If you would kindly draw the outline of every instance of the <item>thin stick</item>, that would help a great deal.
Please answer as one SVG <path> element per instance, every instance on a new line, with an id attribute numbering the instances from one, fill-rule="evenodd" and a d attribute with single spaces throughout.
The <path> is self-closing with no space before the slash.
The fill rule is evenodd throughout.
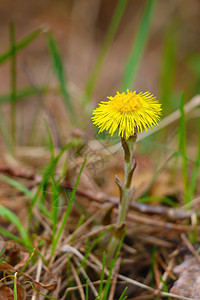
<path id="1" fill-rule="evenodd" d="M 154 219 L 155 218 L 140 215 L 135 213 L 130 212 L 128 215 L 128 219 L 131 221 L 137 222 L 149 225 L 156 226 L 161 228 L 172 229 L 179 231 L 190 231 L 194 230 L 194 227 L 189 225 L 176 224 L 168 222 L 166 222 Z M 113 209 L 116 214 L 118 213 L 117 209 Z M 200 230 L 200 226 L 198 226 L 197 229 Z"/>
<path id="2" fill-rule="evenodd" d="M 83 232 L 89 224 L 94 221 L 101 212 L 101 210 L 98 211 L 93 215 L 85 222 L 70 235 L 65 240 L 63 244 L 67 244 L 70 243 L 71 240 L 80 234 L 81 234 L 82 230 Z M 103 207 L 102 210 L 104 209 Z"/>
<path id="3" fill-rule="evenodd" d="M 75 280 L 77 284 L 81 299 L 84 300 L 85 300 L 85 297 L 83 287 L 82 287 L 80 279 L 72 262 L 70 264 L 72 272 L 74 276 Z"/>
<path id="4" fill-rule="evenodd" d="M 155 293 L 157 290 L 146 285 L 136 281 L 123 275 L 119 274 L 118 277 L 119 278 L 135 286 L 137 286 L 141 288 L 149 291 L 153 293 Z M 171 293 L 163 292 L 161 290 L 160 294 L 161 296 L 170 297 L 177 299 L 186 300 L 197 300 L 193 298 L 189 298 L 182 296 L 176 295 Z"/>
<path id="5" fill-rule="evenodd" d="M 78 268 L 80 268 L 80 271 L 85 278 L 86 279 L 88 279 L 88 283 L 95 297 L 99 296 L 98 295 L 98 292 L 97 291 L 92 283 L 92 282 L 81 265 L 80 264 L 77 258 L 75 257 L 73 257 L 74 261 Z"/>
<path id="6" fill-rule="evenodd" d="M 115 288 L 116 290 L 117 279 L 120 267 L 121 261 L 121 257 L 118 257 L 117 261 L 116 261 L 114 273 L 112 284 L 110 291 L 109 297 L 108 300 L 113 300 L 114 298 Z"/>
<path id="7" fill-rule="evenodd" d="M 40 280 L 41 273 L 42 269 L 42 260 L 40 257 L 37 264 L 36 279 L 35 280 L 39 282 Z M 37 294 L 33 289 L 33 294 L 31 300 L 35 300 L 37 295 Z"/>
<path id="8" fill-rule="evenodd" d="M 182 232 L 181 237 L 183 241 L 187 247 L 195 257 L 197 260 L 199 264 L 200 262 L 200 258 L 198 254 L 196 252 L 193 246 L 190 241 L 189 241 L 184 233 L 183 234 Z"/>

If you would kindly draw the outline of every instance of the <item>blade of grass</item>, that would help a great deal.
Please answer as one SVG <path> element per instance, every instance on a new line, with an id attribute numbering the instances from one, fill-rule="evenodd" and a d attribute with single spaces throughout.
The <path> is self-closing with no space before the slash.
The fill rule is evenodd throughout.
<path id="1" fill-rule="evenodd" d="M 112 275 L 114 267 L 119 255 L 119 253 L 123 244 L 123 243 L 125 236 L 126 233 L 124 232 L 119 244 L 115 255 L 111 262 L 109 273 L 106 283 L 104 290 L 103 296 L 102 300 L 107 300 L 110 287 L 111 283 Z"/>
<path id="2" fill-rule="evenodd" d="M 54 169 L 60 158 L 63 154 L 69 147 L 71 144 L 72 143 L 68 143 L 67 145 L 62 148 L 60 152 L 54 159 L 50 161 L 50 164 L 46 170 L 43 176 L 43 178 L 39 185 L 35 195 L 32 201 L 29 213 L 29 226 L 33 213 L 33 209 L 36 204 L 36 202 L 39 207 L 39 209 L 42 205 L 42 201 L 38 201 L 38 199 L 40 192 L 45 184 L 47 184 L 49 178 L 52 176 Z M 51 219 L 51 215 L 49 215 L 50 220 Z"/>
<path id="3" fill-rule="evenodd" d="M 5 248 L 4 246 L 0 252 L 0 255 L 2 255 L 5 249 Z M 0 264 L 4 261 L 4 257 L 3 257 L 1 258 L 0 259 Z"/>
<path id="4" fill-rule="evenodd" d="M 49 126 L 46 120 L 45 121 L 45 125 L 49 140 L 49 148 L 51 155 L 51 160 L 55 159 L 54 158 L 54 147 L 52 137 L 50 131 Z"/>
<path id="5" fill-rule="evenodd" d="M 29 263 L 33 257 L 35 253 L 35 250 L 37 249 L 34 248 L 32 253 L 31 254 L 29 258 L 25 264 L 22 268 L 18 275 L 18 279 L 20 277 L 25 270 Z"/>
<path id="6" fill-rule="evenodd" d="M 19 190 L 29 197 L 31 199 L 33 199 L 34 195 L 35 194 L 31 194 L 33 193 L 23 185 L 15 180 L 12 179 L 2 174 L 0 174 L 0 179 L 11 185 Z"/>
<path id="7" fill-rule="evenodd" d="M 28 35 L 15 45 L 15 52 L 18 53 L 16 52 L 20 51 L 27 46 L 34 40 L 38 37 L 47 30 L 44 28 L 39 28 Z M 4 63 L 7 60 L 12 56 L 12 46 L 9 50 L 4 53 L 0 55 L 0 64 Z"/>
<path id="8" fill-rule="evenodd" d="M 184 108 L 184 93 L 181 94 L 180 105 L 180 114 L 181 112 L 180 121 L 180 133 L 179 150 L 181 154 L 182 158 L 182 174 L 184 186 L 184 193 L 185 203 L 187 203 L 186 201 L 188 200 L 186 196 L 187 194 L 188 173 L 187 161 L 186 144 L 186 122 Z"/>
<path id="9" fill-rule="evenodd" d="M 98 236 L 92 243 L 90 247 L 89 245 L 89 238 L 88 241 L 87 240 L 88 244 L 86 247 L 86 249 L 84 257 L 82 261 L 81 262 L 81 266 L 79 267 L 84 267 L 86 261 L 89 255 L 92 251 L 94 248 L 106 233 L 111 230 L 112 226 L 112 224 L 110 227 L 105 230 L 100 234 Z"/>
<path id="10" fill-rule="evenodd" d="M 52 216 L 53 226 L 53 236 L 54 238 L 56 228 L 57 226 L 57 209 L 58 205 L 59 189 L 59 184 L 56 184 L 56 182 L 54 176 L 54 167 L 50 175 L 51 179 L 52 196 L 51 197 Z M 54 161 L 54 147 L 52 137 L 50 131 L 49 126 L 46 120 L 45 121 L 45 125 L 49 140 L 49 149 L 51 154 L 51 158 L 50 163 L 51 165 Z M 46 193 L 47 185 L 48 184 L 44 184 L 42 188 L 43 189 L 42 193 L 43 195 Z M 45 198 L 44 199 L 45 201 Z"/>
<path id="11" fill-rule="evenodd" d="M 3 228 L 0 227 L 0 233 L 5 236 L 12 240 L 13 240 L 20 244 L 24 245 L 24 241 L 16 236 L 16 235 L 11 234 L 11 233 Z"/>
<path id="12" fill-rule="evenodd" d="M 14 283 L 14 300 L 17 300 L 17 271 L 14 275 L 14 279 L 13 277 Z"/>
<path id="13" fill-rule="evenodd" d="M 32 96 L 34 96 L 38 94 L 39 93 L 44 94 L 47 90 L 47 88 L 45 87 L 39 87 L 37 91 L 34 87 L 29 87 L 16 91 L 16 101 L 26 99 Z M 0 104 L 9 103 L 9 102 L 11 98 L 11 93 L 3 95 L 0 96 Z"/>
<path id="14" fill-rule="evenodd" d="M 191 177 L 189 187 L 188 185 L 188 190 L 186 203 L 190 203 L 191 202 L 193 197 L 195 193 L 195 190 L 197 185 L 199 172 L 200 164 L 200 117 L 198 120 L 198 147 L 196 160 L 195 165 L 193 169 Z"/>
<path id="15" fill-rule="evenodd" d="M 104 61 L 111 44 L 115 35 L 121 19 L 125 10 L 127 4 L 127 0 L 119 0 L 115 10 L 108 29 L 102 46 L 99 53 L 92 71 L 90 76 L 86 84 L 86 85 L 83 97 L 83 104 L 86 105 L 90 100 L 95 87 L 97 81 Z"/>
<path id="16" fill-rule="evenodd" d="M 103 287 L 105 272 L 105 252 L 103 252 L 103 255 L 102 268 L 100 280 L 100 284 L 99 291 L 98 295 L 95 300 L 101 300 L 102 290 L 103 292 Z"/>
<path id="17" fill-rule="evenodd" d="M 76 180 L 76 182 L 74 186 L 73 190 L 71 194 L 69 202 L 62 222 L 57 235 L 55 239 L 52 243 L 52 252 L 51 250 L 52 255 L 53 255 L 56 249 L 56 247 L 58 243 L 65 226 L 68 219 L 69 214 L 71 210 L 72 205 L 74 201 L 75 196 L 77 187 L 79 182 L 80 178 L 81 175 L 86 162 L 87 157 L 86 156 L 82 165 Z"/>
<path id="18" fill-rule="evenodd" d="M 163 284 L 163 288 L 164 292 L 165 292 L 169 293 L 166 282 L 164 281 L 162 277 L 160 277 L 160 280 Z M 170 297 L 167 296 L 167 300 L 170 300 Z"/>
<path id="19" fill-rule="evenodd" d="M 89 285 L 88 278 L 86 278 L 86 287 L 85 300 L 89 300 Z"/>
<path id="20" fill-rule="evenodd" d="M 58 80 L 59 86 L 65 102 L 66 108 L 69 110 L 70 116 L 73 120 L 75 116 L 75 112 L 71 102 L 69 93 L 67 88 L 66 81 L 66 77 L 61 57 L 56 43 L 53 37 L 49 32 L 47 35 L 48 44 L 54 70 Z"/>
<path id="21" fill-rule="evenodd" d="M 32 244 L 28 233 L 24 228 L 22 224 L 19 219 L 13 212 L 1 205 L 0 206 L 0 215 L 4 218 L 10 222 L 15 225 L 15 226 L 18 230 L 23 240 L 25 245 L 27 246 L 31 246 Z"/>
<path id="22" fill-rule="evenodd" d="M 53 229 L 52 240 L 56 239 L 55 238 L 55 235 L 57 230 L 58 216 L 58 204 L 59 204 L 58 200 L 60 196 L 60 183 L 55 181 L 55 178 L 52 178 L 52 185 L 51 183 L 52 192 L 51 203 L 52 211 Z"/>
<path id="23" fill-rule="evenodd" d="M 10 113 L 11 127 L 11 131 L 12 141 L 13 145 L 15 145 L 16 135 L 16 54 L 15 35 L 15 27 L 14 23 L 11 23 L 10 26 L 10 38 L 11 56 L 11 89 L 10 108 Z"/>
<path id="24" fill-rule="evenodd" d="M 120 300 L 124 300 L 128 297 L 127 296 L 123 297 L 125 293 L 126 292 L 128 287 L 126 287 L 122 293 L 119 299 Z"/>
<path id="25" fill-rule="evenodd" d="M 10 134 L 8 130 L 6 122 L 4 118 L 4 116 L 2 112 L 1 107 L 0 108 L 0 130 L 3 138 L 3 142 L 4 141 L 7 148 L 10 153 L 13 153 L 12 140 L 11 142 Z"/>
<path id="26" fill-rule="evenodd" d="M 156 0 L 148 0 L 145 7 L 140 25 L 131 50 L 130 56 L 127 61 L 126 67 L 123 75 L 122 84 L 122 90 L 124 90 L 128 88 L 131 88 L 134 83 L 134 82 L 138 68 L 147 40 L 153 14 L 156 2 Z"/>
<path id="27" fill-rule="evenodd" d="M 138 199 L 138 201 L 144 203 L 154 201 L 159 201 L 159 202 L 168 204 L 169 206 L 176 207 L 176 203 L 172 200 L 170 198 L 157 196 L 148 196 L 150 197 L 145 197 Z"/>
<path id="28" fill-rule="evenodd" d="M 43 294 L 38 291 L 34 286 L 32 283 L 33 282 L 28 281 L 26 282 L 30 283 L 31 286 L 35 292 L 39 295 L 43 296 L 45 298 L 43 299 L 47 299 L 60 300 L 57 298 L 51 297 Z"/>
<path id="29" fill-rule="evenodd" d="M 0 174 L 0 179 L 6 182 L 19 190 L 26 195 L 33 201 L 35 200 L 35 196 L 30 190 L 20 183 L 4 175 Z M 43 203 L 38 203 L 38 205 L 41 211 L 50 219 L 51 219 L 51 215 L 49 213 L 42 204 Z"/>

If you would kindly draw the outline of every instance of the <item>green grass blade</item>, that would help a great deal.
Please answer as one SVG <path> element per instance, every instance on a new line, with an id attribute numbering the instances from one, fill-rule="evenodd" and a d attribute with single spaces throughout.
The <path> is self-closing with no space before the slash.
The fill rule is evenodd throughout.
<path id="1" fill-rule="evenodd" d="M 189 186 L 188 187 L 187 199 L 186 202 L 189 203 L 191 202 L 193 197 L 195 193 L 195 190 L 197 185 L 199 173 L 200 163 L 200 117 L 198 120 L 198 147 L 196 160 L 195 165 L 193 169 L 191 177 Z"/>
<path id="2" fill-rule="evenodd" d="M 125 236 L 125 232 L 124 232 L 119 244 L 115 255 L 111 262 L 110 269 L 106 284 L 104 290 L 104 292 L 102 300 L 107 300 L 107 298 L 109 291 L 111 283 L 112 275 L 115 264 L 119 256 L 119 253 L 123 244 L 123 243 Z"/>
<path id="3" fill-rule="evenodd" d="M 22 100 L 27 99 L 32 96 L 38 95 L 38 93 L 43 94 L 47 91 L 47 88 L 43 87 L 38 87 L 37 90 L 33 87 L 29 87 L 16 91 L 16 100 Z M 3 95 L 0 96 L 0 105 L 5 103 L 9 103 L 11 98 L 11 93 Z"/>
<path id="4" fill-rule="evenodd" d="M 143 197 L 138 199 L 138 202 L 144 203 L 149 202 L 157 201 L 163 203 L 165 203 L 172 207 L 176 207 L 176 203 L 172 200 L 170 198 L 158 196 L 149 196 L 147 197 Z"/>
<path id="5" fill-rule="evenodd" d="M 135 39 L 131 50 L 130 56 L 127 62 L 122 81 L 122 90 L 127 90 L 125 89 L 130 88 L 133 86 L 136 75 L 141 58 L 144 51 L 144 50 L 148 36 L 148 34 L 150 27 L 156 2 L 156 0 L 148 0 L 146 4 L 142 18 L 141 24 L 140 25 Z"/>
<path id="6" fill-rule="evenodd" d="M 58 48 L 55 41 L 53 37 L 49 32 L 47 35 L 49 50 L 51 56 L 53 67 L 59 83 L 60 89 L 62 93 L 65 103 L 66 107 L 69 111 L 70 115 L 70 117 L 72 113 L 72 118 L 75 114 L 74 109 L 70 100 L 70 96 L 67 88 L 66 81 L 66 76 L 65 74 L 63 65 Z"/>
<path id="7" fill-rule="evenodd" d="M 0 228 L 0 233 L 5 236 L 12 240 L 13 240 L 20 244 L 24 245 L 24 241 L 16 236 L 16 235 L 11 234 L 10 232 L 1 227 Z"/>
<path id="8" fill-rule="evenodd" d="M 77 187 L 79 182 L 80 178 L 81 175 L 86 162 L 87 157 L 86 156 L 82 165 L 78 175 L 71 195 L 69 201 L 66 212 L 65 213 L 63 220 L 60 227 L 56 238 L 53 244 L 52 245 L 52 255 L 53 255 L 56 249 L 56 247 L 58 243 L 65 226 L 68 219 L 68 217 L 70 213 L 72 205 L 74 201 L 75 196 Z"/>
<path id="9" fill-rule="evenodd" d="M 0 255 L 4 252 L 5 248 L 4 246 L 0 252 Z"/>
<path id="10" fill-rule="evenodd" d="M 10 137 L 10 133 L 9 133 L 5 119 L 1 109 L 1 106 L 0 108 L 0 131 L 2 135 L 3 139 L 4 142 L 6 146 L 10 153 L 13 153 L 13 149 L 12 142 Z"/>
<path id="11" fill-rule="evenodd" d="M 35 201 L 35 197 L 36 197 L 30 190 L 20 183 L 15 180 L 12 179 L 4 175 L 0 174 L 0 179 L 6 182 L 14 187 L 19 190 L 26 195 L 33 201 L 31 202 Z M 51 219 L 51 217 L 47 210 L 45 208 L 40 202 L 38 205 L 40 209 L 44 214 L 45 215 L 50 219 Z"/>
<path id="12" fill-rule="evenodd" d="M 34 247 L 33 251 L 25 264 L 20 271 L 18 275 L 18 279 L 20 277 L 25 270 L 31 260 L 35 254 L 35 250 L 36 250 Z"/>
<path id="13" fill-rule="evenodd" d="M 35 198 L 34 197 L 34 193 L 33 195 L 32 192 L 23 185 L 15 180 L 12 179 L 4 175 L 0 174 L 0 179 L 11 185 L 19 190 L 29 197 L 31 199 Z"/>
<path id="14" fill-rule="evenodd" d="M 54 158 L 54 147 L 52 138 L 48 123 L 47 122 L 45 119 L 45 125 L 49 140 L 49 148 L 51 155 L 51 160 L 55 159 Z"/>
<path id="15" fill-rule="evenodd" d="M 109 27 L 107 33 L 100 51 L 96 60 L 96 62 L 94 66 L 90 76 L 86 84 L 86 85 L 83 97 L 83 103 L 85 104 L 89 102 L 91 98 L 94 89 L 97 81 L 104 61 L 110 46 L 112 42 L 124 12 L 127 4 L 127 0 L 119 0 L 117 6 L 115 10 Z"/>
<path id="16" fill-rule="evenodd" d="M 14 275 L 14 279 L 13 277 L 14 283 L 14 300 L 17 300 L 17 271 Z"/>
<path id="17" fill-rule="evenodd" d="M 18 52 L 27 46 L 34 40 L 38 37 L 44 32 L 44 28 L 39 28 L 28 35 L 18 43 L 15 46 L 15 52 Z M 0 64 L 4 63 L 7 60 L 12 56 L 12 46 L 9 50 L 4 53 L 0 55 Z"/>
<path id="18" fill-rule="evenodd" d="M 30 214 L 30 219 L 32 215 L 32 211 L 36 203 L 38 204 L 38 206 L 42 204 L 40 200 L 40 202 L 38 201 L 38 197 L 40 193 L 40 192 L 43 187 L 48 181 L 48 179 L 52 176 L 54 169 L 60 158 L 63 154 L 69 147 L 71 144 L 69 143 L 63 147 L 58 155 L 52 160 L 51 161 L 49 166 L 46 170 L 43 176 L 43 178 L 38 187 L 36 194 L 35 194 L 31 205 Z"/>
<path id="19" fill-rule="evenodd" d="M 86 280 L 86 287 L 85 300 L 89 300 L 89 286 L 88 277 Z"/>
<path id="20" fill-rule="evenodd" d="M 1 205 L 0 206 L 0 216 L 1 216 L 10 222 L 15 225 L 19 232 L 23 240 L 25 245 L 27 246 L 31 246 L 31 242 L 29 236 L 27 232 L 24 228 L 22 224 L 19 219 L 13 212 Z"/>
<path id="21" fill-rule="evenodd" d="M 43 299 L 47 299 L 60 300 L 57 298 L 51 297 L 44 294 L 43 294 L 37 290 L 34 286 L 32 282 L 28 281 L 26 282 L 29 282 L 34 291 L 39 295 L 43 296 L 45 298 Z"/>
<path id="22" fill-rule="evenodd" d="M 124 297 L 124 295 L 128 287 L 126 287 L 122 293 L 119 299 L 119 300 L 123 300 L 127 298 L 127 296 Z"/>
<path id="23" fill-rule="evenodd" d="M 163 284 L 163 288 L 164 292 L 165 292 L 169 293 L 166 282 L 165 282 L 161 276 L 160 275 L 160 280 Z M 167 300 L 170 300 L 170 297 L 167 296 Z"/>
<path id="24" fill-rule="evenodd" d="M 52 243 L 53 243 L 55 236 L 57 228 L 58 218 L 58 208 L 59 200 L 58 202 L 60 195 L 60 183 L 55 181 L 55 178 L 52 178 L 52 185 L 51 183 L 52 190 L 52 194 L 51 199 L 52 197 L 51 203 L 52 211 L 53 229 Z"/>
<path id="25" fill-rule="evenodd" d="M 11 95 L 10 102 L 11 110 L 10 108 L 11 115 L 10 113 L 11 127 L 11 131 L 12 141 L 13 145 L 15 145 L 16 133 L 16 54 L 15 35 L 15 28 L 14 23 L 11 23 L 10 26 L 10 37 L 11 55 Z"/>
<path id="26" fill-rule="evenodd" d="M 86 248 L 85 254 L 83 260 L 81 261 L 81 265 L 79 268 L 80 271 L 80 267 L 83 266 L 83 268 L 86 261 L 87 260 L 89 255 L 92 251 L 94 248 L 106 233 L 111 230 L 112 226 L 112 224 L 110 227 L 106 229 L 100 234 L 98 236 L 92 243 L 90 247 L 89 245 L 89 241 L 88 239 L 88 244 Z"/>
<path id="27" fill-rule="evenodd" d="M 181 96 L 180 107 L 180 111 L 181 115 L 180 120 L 180 135 L 179 150 L 181 154 L 182 158 L 182 174 L 184 186 L 185 198 L 187 201 L 187 196 L 186 198 L 187 192 L 188 174 L 187 160 L 186 145 L 186 124 L 184 108 L 184 94 L 183 92 Z"/>

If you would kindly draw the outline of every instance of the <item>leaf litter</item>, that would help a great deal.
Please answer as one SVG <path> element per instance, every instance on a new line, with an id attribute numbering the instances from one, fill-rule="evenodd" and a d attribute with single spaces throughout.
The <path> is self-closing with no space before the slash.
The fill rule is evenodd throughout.
<path id="1" fill-rule="evenodd" d="M 1 255 L 4 259 L 0 266 L 1 275 L 0 296 L 6 299 L 13 299 L 13 277 L 16 272 L 19 274 L 23 267 L 26 266 L 17 281 L 17 292 L 19 300 L 27 297 L 37 295 L 38 299 L 45 299 L 45 296 L 63 300 L 67 297 L 84 299 L 85 283 L 87 277 L 89 281 L 90 298 L 96 297 L 100 280 L 100 273 L 102 269 L 102 254 L 106 248 L 107 240 L 117 214 L 117 192 L 113 193 L 102 192 L 95 180 L 88 183 L 88 176 L 91 176 L 92 169 L 87 167 L 77 189 L 76 200 L 71 212 L 69 222 L 53 257 L 50 252 L 51 242 L 51 221 L 36 208 L 34 217 L 35 229 L 30 228 L 34 239 L 34 245 L 37 251 L 27 265 L 30 254 L 22 245 L 12 241 L 1 240 L 1 247 L 5 249 Z M 112 297 L 118 297 L 127 285 L 126 294 L 129 299 L 151 299 L 167 297 L 178 299 L 198 299 L 199 295 L 194 283 L 188 288 L 182 289 L 186 286 L 193 269 L 193 281 L 198 283 L 198 264 L 195 257 L 185 258 L 179 249 L 182 242 L 181 233 L 192 233 L 196 227 L 189 221 L 194 211 L 188 211 L 153 203 L 141 203 L 137 201 L 133 201 L 127 220 L 127 234 L 121 252 L 121 259 L 117 261 L 110 292 Z M 21 171 L 8 168 L 4 168 L 4 174 L 21 181 L 25 185 L 34 191 L 35 187 L 41 182 L 41 177 L 36 174 L 27 175 L 26 170 Z M 5 183 L 0 183 L 6 190 L 7 199 L 14 196 L 21 198 L 22 208 L 27 202 L 27 198 L 20 192 Z M 70 194 L 73 188 L 74 181 L 66 177 L 60 183 L 62 188 Z M 88 240 L 90 244 L 102 233 L 102 237 L 97 243 L 93 250 L 85 256 L 88 250 Z M 177 273 L 176 265 L 182 260 L 186 263 L 184 268 Z M 16 229 L 4 220 L 12 234 L 18 235 Z M 117 160 L 118 156 L 104 172 L 111 172 Z M 59 210 L 61 218 L 67 206 L 62 204 Z M 76 228 L 81 215 L 85 215 L 85 220 Z M 23 214 L 22 210 L 18 207 L 13 207 L 19 216 Z M 169 287 L 170 293 L 163 291 L 164 282 Z M 152 188 L 151 196 L 156 196 L 156 190 Z M 109 273 L 109 269 L 105 268 L 105 280 Z M 72 164 L 67 171 L 70 175 L 70 168 L 74 169 Z M 167 197 L 167 187 L 163 196 Z M 73 279 L 75 279 L 75 285 L 71 286 Z M 48 208 L 50 202 L 46 202 Z M 80 273 L 80 267 L 84 267 Z M 46 196 L 51 195 L 47 192 Z M 107 217 L 104 216 L 107 211 Z"/>

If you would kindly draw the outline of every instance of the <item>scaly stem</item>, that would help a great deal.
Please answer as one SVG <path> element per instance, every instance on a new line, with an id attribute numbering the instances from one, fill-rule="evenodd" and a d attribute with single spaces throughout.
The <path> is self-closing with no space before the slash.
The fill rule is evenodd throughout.
<path id="1" fill-rule="evenodd" d="M 133 150 L 134 142 L 136 139 L 135 135 L 126 140 L 123 138 L 121 138 L 123 149 L 124 147 L 124 155 L 125 163 L 124 167 L 125 169 L 124 184 L 122 188 L 121 199 L 120 198 L 118 218 L 117 223 L 117 227 L 119 228 L 126 220 L 127 213 L 130 201 L 131 201 L 130 197 L 130 193 L 129 193 L 132 176 L 133 172 L 132 171 L 134 167 L 135 169 L 135 163 L 133 166 Z"/>
<path id="2" fill-rule="evenodd" d="M 115 180 L 119 187 L 120 191 L 120 200 L 118 210 L 117 228 L 116 229 L 110 241 L 108 246 L 107 259 L 107 264 L 111 262 L 110 261 L 114 255 L 121 237 L 122 230 L 121 229 L 126 221 L 127 214 L 130 203 L 132 197 L 132 193 L 130 191 L 131 182 L 133 173 L 135 169 L 136 165 L 135 161 L 133 161 L 133 147 L 137 137 L 137 133 L 135 133 L 133 137 L 132 135 L 127 141 L 126 139 L 121 137 L 121 140 L 122 146 L 124 150 L 124 155 L 125 165 L 124 164 L 125 171 L 124 182 L 123 186 L 117 177 L 115 177 Z"/>

